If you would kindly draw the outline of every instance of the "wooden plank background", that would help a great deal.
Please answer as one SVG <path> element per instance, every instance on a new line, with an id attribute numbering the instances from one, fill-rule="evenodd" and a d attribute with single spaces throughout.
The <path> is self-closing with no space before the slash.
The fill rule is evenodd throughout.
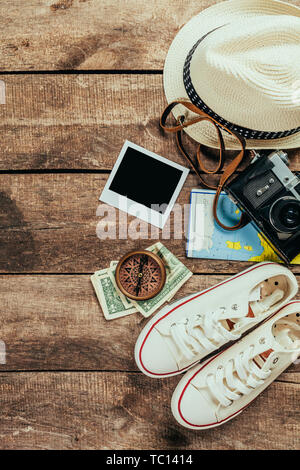
<path id="1" fill-rule="evenodd" d="M 166 156 L 179 163 L 184 163 L 182 157 L 174 144 L 174 136 L 163 134 L 158 125 L 158 120 L 166 104 L 163 92 L 162 75 L 152 74 L 113 74 L 37 75 L 12 75 L 2 74 L 1 78 L 6 86 L 6 106 L 0 106 L 0 128 L 2 137 L 0 143 L 0 170 L 57 170 L 61 169 L 99 170 L 104 171 L 111 170 L 125 139 L 130 140 L 150 150 Z M 289 151 L 292 169 L 300 171 L 300 150 Z M 213 167 L 217 157 L 217 152 L 204 148 L 205 165 Z M 186 139 L 191 151 L 197 147 Z M 235 153 L 228 153 L 229 160 Z M 249 158 L 244 162 L 249 163 Z"/>
<path id="2" fill-rule="evenodd" d="M 26 0 L 26 7 L 23 0 L 2 0 L 0 6 L 0 15 L 2 22 L 0 41 L 2 56 L 0 69 L 4 71 L 19 70 L 25 71 L 40 70 L 64 70 L 68 69 L 93 70 L 161 70 L 169 46 L 178 30 L 194 15 L 217 2 L 213 0 L 191 0 L 187 2 L 183 0 L 153 0 L 148 2 L 141 0 Z M 299 5 L 299 0 L 289 0 L 291 4 Z"/>
<path id="3" fill-rule="evenodd" d="M 206 288 L 247 267 L 249 263 L 197 260 L 185 259 L 183 224 L 175 227 L 171 218 L 170 238 L 164 239 L 160 230 L 147 240 L 147 226 L 141 226 L 142 239 L 136 240 L 98 240 L 97 235 L 99 197 L 125 138 L 176 161 L 182 163 L 172 138 L 159 130 L 158 119 L 165 104 L 162 83 L 162 67 L 167 50 L 178 29 L 195 14 L 213 4 L 214 0 L 171 0 L 147 2 L 143 0 L 2 0 L 0 4 L 0 77 L 6 88 L 6 104 L 0 104 L 0 339 L 6 343 L 7 363 L 0 365 L 0 449 L 299 449 L 299 365 L 294 364 L 283 374 L 240 416 L 223 427 L 200 433 L 187 430 L 177 425 L 170 412 L 170 398 L 179 378 L 153 381 L 139 373 L 133 358 L 134 343 L 146 320 L 136 314 L 111 322 L 105 322 L 90 282 L 90 275 L 132 248 L 148 246 L 159 239 L 195 273 L 175 298 Z M 188 204 L 190 191 L 198 182 L 191 172 L 178 200 L 181 205 Z M 300 151 L 289 151 L 293 171 L 300 171 Z M 125 220 L 117 214 L 116 224 L 123 233 L 132 218 Z M 207 163 L 213 165 L 215 152 L 204 148 Z M 300 267 L 295 265 L 292 269 L 299 279 Z M 189 140 L 189 149 L 196 148 Z"/>
<path id="4" fill-rule="evenodd" d="M 0 275 L 2 309 L 6 312 L 2 321 L 0 338 L 6 343 L 8 360 L 6 365 L 0 365 L 0 370 L 32 370 L 89 370 L 112 371 L 138 371 L 133 355 L 134 345 L 140 330 L 148 321 L 141 316 L 135 314 L 108 323 L 101 314 L 99 305 L 88 275 Z M 174 299 L 208 288 L 226 279 L 227 275 L 194 275 L 176 295 Z M 286 377 L 298 375 L 299 368 L 294 364 L 286 372 Z M 24 304 L 24 299 L 31 300 Z"/>

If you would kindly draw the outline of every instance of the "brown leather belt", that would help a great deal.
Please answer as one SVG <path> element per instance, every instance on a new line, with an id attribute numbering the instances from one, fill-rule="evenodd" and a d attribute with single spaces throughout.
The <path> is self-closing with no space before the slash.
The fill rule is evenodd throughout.
<path id="1" fill-rule="evenodd" d="M 218 225 L 224 229 L 232 231 L 237 230 L 247 225 L 248 220 L 243 214 L 240 220 L 236 225 L 229 227 L 225 226 L 219 219 L 217 213 L 217 209 L 219 198 L 225 184 L 238 168 L 245 155 L 246 142 L 244 138 L 223 126 L 214 119 L 188 101 L 182 100 L 171 102 L 165 109 L 160 120 L 160 125 L 165 132 L 176 133 L 176 139 L 177 145 L 181 153 L 190 164 L 204 186 L 208 188 L 216 190 L 213 207 L 213 214 Z M 220 148 L 219 155 L 219 161 L 216 167 L 212 170 L 206 169 L 201 160 L 201 144 L 198 145 L 196 156 L 197 162 L 194 162 L 185 149 L 182 142 L 182 130 L 186 128 L 202 121 L 209 121 L 215 127 L 217 134 Z M 201 171 L 205 174 L 210 175 L 214 175 L 223 167 L 225 146 L 223 137 L 221 132 L 221 128 L 237 139 L 241 146 L 241 150 L 235 159 L 227 165 L 223 173 L 217 186 L 211 184 L 206 182 L 200 172 Z M 173 109 L 179 104 L 199 116 L 185 123 L 185 116 L 179 116 L 176 125 L 170 127 L 166 126 L 167 119 Z"/>

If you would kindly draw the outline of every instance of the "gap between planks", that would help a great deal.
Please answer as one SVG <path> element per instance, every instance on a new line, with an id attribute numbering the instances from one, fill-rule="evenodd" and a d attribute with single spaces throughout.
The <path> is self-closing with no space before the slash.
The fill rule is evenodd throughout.
<path id="1" fill-rule="evenodd" d="M 0 71 L 0 76 L 9 75 L 163 75 L 163 70 L 125 70 L 115 70 L 111 69 L 103 70 L 85 70 L 71 69 L 69 70 L 46 70 L 24 71 L 20 70 L 16 71 Z"/>
<path id="2" fill-rule="evenodd" d="M 76 374 L 101 374 L 103 375 L 111 373 L 111 374 L 136 375 L 143 377 L 145 375 L 140 371 L 112 369 L 110 370 L 79 369 L 58 369 L 60 370 L 52 369 L 34 369 L 30 370 L 16 369 L 6 369 L 0 371 L 0 375 L 7 374 L 48 374 L 46 373 L 57 374 L 69 373 Z M 287 379 L 285 380 L 280 379 L 281 376 L 287 372 L 283 371 L 278 378 L 271 383 L 281 383 L 295 385 L 299 385 L 299 382 L 292 380 Z M 179 374 L 177 377 L 179 381 L 185 374 Z M 290 374 L 297 374 L 297 372 L 293 372 Z M 157 380 L 160 382 L 160 379 Z"/>

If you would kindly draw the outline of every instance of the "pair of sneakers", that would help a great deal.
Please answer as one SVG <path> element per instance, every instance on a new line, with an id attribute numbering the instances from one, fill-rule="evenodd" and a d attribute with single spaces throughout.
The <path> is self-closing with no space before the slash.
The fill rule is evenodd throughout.
<path id="1" fill-rule="evenodd" d="M 174 417 L 183 426 L 193 429 L 205 429 L 218 426 L 237 416 L 246 407 L 300 355 L 300 301 L 290 301 L 298 292 L 296 277 L 286 268 L 274 263 L 260 263 L 213 287 L 186 297 L 167 306 L 154 316 L 141 332 L 135 347 L 135 358 L 140 371 L 153 378 L 169 377 L 188 371 L 180 381 L 173 394 L 171 406 Z M 230 347 L 223 348 L 230 342 Z"/>

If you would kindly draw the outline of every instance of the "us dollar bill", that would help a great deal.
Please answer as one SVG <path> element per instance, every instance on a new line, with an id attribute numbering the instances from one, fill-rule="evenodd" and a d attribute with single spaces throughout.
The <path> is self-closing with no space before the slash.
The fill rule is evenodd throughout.
<path id="1" fill-rule="evenodd" d="M 151 315 L 166 302 L 169 302 L 184 283 L 192 276 L 192 272 L 174 255 L 160 242 L 158 242 L 146 249 L 152 252 L 161 258 L 164 263 L 166 270 L 166 282 L 161 292 L 151 299 L 143 301 L 131 301 L 132 303 L 143 316 L 148 317 Z"/>
<path id="2" fill-rule="evenodd" d="M 121 292 L 117 286 L 115 278 L 116 266 L 117 268 L 118 261 L 112 261 L 108 270 L 108 273 L 115 288 L 123 303 L 126 309 L 132 307 L 132 304 L 130 300 Z"/>
<path id="3" fill-rule="evenodd" d="M 117 318 L 137 312 L 140 312 L 144 317 L 148 317 L 152 314 L 165 303 L 170 301 L 183 284 L 192 276 L 192 272 L 174 255 L 160 242 L 158 242 L 146 249 L 155 254 L 161 258 L 165 266 L 166 272 L 166 281 L 164 287 L 156 296 L 151 299 L 143 301 L 135 301 L 128 298 L 118 289 L 115 278 L 115 272 L 118 261 L 111 261 L 109 268 L 104 269 L 96 272 L 91 278 L 95 291 L 104 314 L 105 318 L 109 320 Z"/>
<path id="4" fill-rule="evenodd" d="M 98 271 L 92 276 L 91 275 L 91 280 L 104 315 L 107 320 L 110 320 L 132 314 L 137 312 L 137 309 L 130 303 L 124 302 L 111 277 L 110 270 L 105 268 L 104 270 Z"/>

